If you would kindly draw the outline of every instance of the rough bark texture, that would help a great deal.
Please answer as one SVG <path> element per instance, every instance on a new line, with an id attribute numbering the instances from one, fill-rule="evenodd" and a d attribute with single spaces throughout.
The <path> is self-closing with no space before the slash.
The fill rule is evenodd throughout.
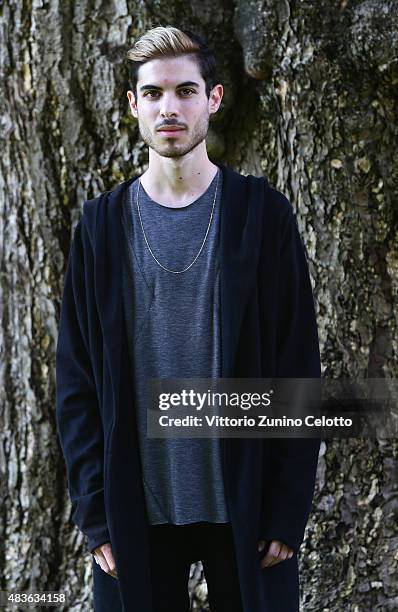
<path id="1" fill-rule="evenodd" d="M 218 2 L 84 0 L 18 2 L 8 1 L 1 8 L 1 148 L 0 168 L 1 306 L 0 345 L 1 349 L 0 540 L 1 590 L 64 590 L 71 598 L 70 611 L 91 610 L 91 558 L 82 552 L 82 537 L 71 523 L 64 468 L 56 436 L 54 357 L 60 301 L 71 235 L 84 201 L 146 167 L 147 153 L 127 105 L 128 71 L 124 56 L 131 40 L 156 24 L 184 26 L 204 34 L 216 50 L 225 91 L 224 103 L 212 122 L 207 142 L 209 155 L 245 173 L 264 175 L 292 201 L 307 248 L 317 304 L 324 376 L 395 377 L 398 369 L 397 300 L 398 296 L 397 209 L 394 205 L 398 174 L 397 118 L 398 64 L 398 6 L 393 0 L 289 1 L 285 0 Z M 302 609 L 306 611 L 338 611 L 397 610 L 398 540 L 397 443 L 393 440 L 353 440 L 329 440 L 322 448 L 314 509 L 300 557 L 303 582 Z M 198 602 L 207 596 L 200 565 L 192 568 L 191 587 Z"/>

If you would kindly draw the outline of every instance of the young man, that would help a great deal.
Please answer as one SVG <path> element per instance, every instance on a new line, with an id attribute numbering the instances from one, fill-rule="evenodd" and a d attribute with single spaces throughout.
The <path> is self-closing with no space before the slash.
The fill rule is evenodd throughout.
<path id="1" fill-rule="evenodd" d="M 132 90 L 127 93 L 132 115 L 138 119 L 140 134 L 149 149 L 149 169 L 85 204 L 74 234 L 65 280 L 57 352 L 57 424 L 66 466 L 75 522 L 86 536 L 88 548 L 93 555 L 95 612 L 185 612 L 189 611 L 188 581 L 191 562 L 202 560 L 212 612 L 292 612 L 299 609 L 298 550 L 301 545 L 312 502 L 319 447 L 319 439 L 257 439 L 243 438 L 157 439 L 146 436 L 146 386 L 148 378 L 227 378 L 320 377 L 320 358 L 314 306 L 305 253 L 290 202 L 263 178 L 247 177 L 208 159 L 205 140 L 211 115 L 219 109 L 224 89 L 215 76 L 215 59 L 200 37 L 169 26 L 153 28 L 138 40 L 128 54 L 132 64 Z"/>

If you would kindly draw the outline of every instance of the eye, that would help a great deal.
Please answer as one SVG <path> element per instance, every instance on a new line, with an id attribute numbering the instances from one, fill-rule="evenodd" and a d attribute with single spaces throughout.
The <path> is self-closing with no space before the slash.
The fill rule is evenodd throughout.
<path id="1" fill-rule="evenodd" d="M 144 97 L 146 97 L 150 94 L 154 94 L 153 93 L 157 94 L 160 93 L 156 90 L 149 90 L 144 93 Z M 151 95 L 150 97 L 152 98 L 153 96 Z"/>
<path id="2" fill-rule="evenodd" d="M 146 97 L 148 96 L 152 99 L 154 99 L 154 96 L 151 94 L 156 94 L 155 98 L 160 92 L 157 90 L 148 90 L 143 94 L 145 98 Z M 194 90 L 190 88 L 184 88 L 178 91 L 181 93 L 184 92 L 188 93 L 195 93 L 195 90 Z M 190 96 L 186 96 L 184 93 L 184 97 L 188 97 Z"/>

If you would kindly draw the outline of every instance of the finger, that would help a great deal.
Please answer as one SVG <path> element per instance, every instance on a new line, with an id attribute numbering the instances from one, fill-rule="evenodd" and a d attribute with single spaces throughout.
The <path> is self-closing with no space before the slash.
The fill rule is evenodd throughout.
<path id="1" fill-rule="evenodd" d="M 108 564 L 101 550 L 100 549 L 97 553 L 97 562 L 100 566 L 103 571 L 107 573 L 109 572 L 109 569 Z"/>
<path id="2" fill-rule="evenodd" d="M 108 573 L 114 577 L 117 577 L 116 566 L 111 547 L 109 544 L 108 544 L 103 547 L 102 551 L 103 553 L 109 569 L 108 568 Z"/>
<path id="3" fill-rule="evenodd" d="M 281 543 L 283 544 L 282 547 L 283 557 L 285 561 L 285 559 L 289 559 L 293 556 L 294 552 L 287 544 Z"/>
<path id="4" fill-rule="evenodd" d="M 288 554 L 288 550 L 287 547 L 282 547 L 280 552 L 278 556 L 278 563 L 279 561 L 283 561 L 287 558 Z"/>
<path id="5" fill-rule="evenodd" d="M 118 577 L 115 571 L 112 571 L 111 567 L 108 561 L 109 557 L 109 551 L 111 545 L 107 544 L 102 546 L 97 549 L 97 557 L 98 563 L 103 571 L 108 574 L 116 578 Z M 111 552 L 110 550 L 110 554 L 112 554 Z M 104 553 L 106 553 L 106 557 Z"/>
<path id="6" fill-rule="evenodd" d="M 283 546 L 285 553 L 286 551 L 285 559 L 289 559 L 293 557 L 294 552 L 289 546 L 285 545 Z"/>
<path id="7" fill-rule="evenodd" d="M 270 547 L 269 553 L 269 560 L 265 556 L 261 562 L 261 568 L 270 567 L 287 559 L 291 559 L 294 553 L 295 552 L 286 545 L 281 544 L 279 553 L 276 555 L 276 546 Z"/>
<path id="8" fill-rule="evenodd" d="M 276 563 L 280 552 L 281 546 L 278 542 L 272 541 L 268 549 L 266 554 L 261 561 L 261 568 L 270 567 Z"/>
<path id="9" fill-rule="evenodd" d="M 288 556 L 289 549 L 286 545 L 282 544 L 280 548 L 280 550 L 278 554 L 274 559 L 270 565 L 274 565 L 281 562 L 282 561 L 286 560 Z"/>

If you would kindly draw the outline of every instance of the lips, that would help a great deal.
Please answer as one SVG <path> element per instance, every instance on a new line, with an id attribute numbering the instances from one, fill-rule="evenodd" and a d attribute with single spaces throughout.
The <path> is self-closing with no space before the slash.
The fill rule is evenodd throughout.
<path id="1" fill-rule="evenodd" d="M 170 129 L 167 128 L 159 130 L 159 134 L 164 137 L 173 138 L 173 137 L 176 138 L 180 133 L 180 132 L 184 131 L 184 130 L 180 128 L 178 129 Z"/>
<path id="2" fill-rule="evenodd" d="M 172 132 L 177 131 L 181 131 L 185 128 L 175 127 L 171 127 L 173 126 L 166 127 L 166 126 L 164 127 L 159 129 L 158 131 L 165 132 Z"/>

